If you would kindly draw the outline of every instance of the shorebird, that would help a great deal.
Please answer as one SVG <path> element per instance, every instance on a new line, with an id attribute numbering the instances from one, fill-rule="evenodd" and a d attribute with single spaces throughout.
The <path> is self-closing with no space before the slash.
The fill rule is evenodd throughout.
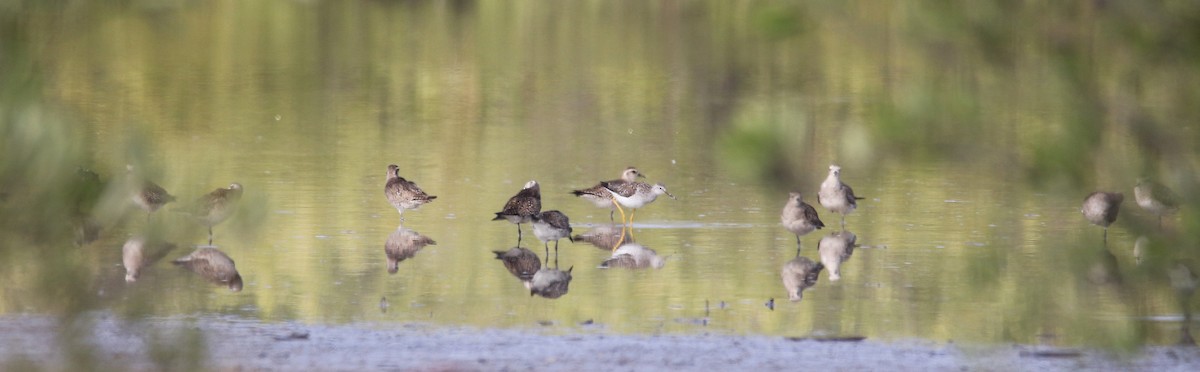
<path id="1" fill-rule="evenodd" d="M 428 245 L 437 245 L 436 241 L 413 230 L 400 227 L 389 235 L 385 243 L 385 252 L 388 262 L 387 270 L 389 274 L 394 274 L 398 272 L 398 264 L 403 261 L 413 257 L 420 250 Z"/>
<path id="2" fill-rule="evenodd" d="M 517 225 L 518 229 L 518 244 L 519 246 L 522 236 L 520 225 L 522 223 L 531 222 L 532 216 L 539 213 L 541 209 L 541 204 L 540 187 L 536 181 L 531 180 L 525 184 L 524 188 L 508 200 L 504 207 L 500 212 L 496 212 L 496 217 L 492 220 L 506 220 Z"/>
<path id="3" fill-rule="evenodd" d="M 665 258 L 656 254 L 657 252 L 642 245 L 637 243 L 630 242 L 621 245 L 613 251 L 611 257 L 602 262 L 598 268 L 623 268 L 636 269 L 651 268 L 660 269 L 665 266 Z"/>
<path id="4" fill-rule="evenodd" d="M 555 241 L 555 250 L 556 256 L 558 251 L 558 241 L 563 238 L 566 238 L 573 242 L 574 241 L 571 235 L 572 229 L 570 225 L 568 216 L 556 210 L 552 210 L 536 214 L 531 217 L 534 234 L 539 240 L 543 241 L 547 257 L 549 258 L 548 241 Z"/>
<path id="5" fill-rule="evenodd" d="M 167 191 L 160 186 L 150 181 L 143 178 L 135 171 L 133 166 L 126 164 L 128 184 L 131 188 L 131 200 L 139 207 L 147 212 L 147 219 L 149 219 L 151 213 L 152 213 L 168 203 L 177 200 L 174 196 L 170 195 Z"/>
<path id="6" fill-rule="evenodd" d="M 175 248 L 175 245 L 169 243 L 157 242 L 147 243 L 147 238 L 140 236 L 134 236 L 124 243 L 122 251 L 122 258 L 123 264 L 126 270 L 125 282 L 135 282 L 140 276 L 141 269 L 154 263 L 166 256 L 169 251 Z"/>
<path id="7" fill-rule="evenodd" d="M 840 231 L 824 237 L 818 242 L 818 250 L 821 262 L 828 271 L 830 281 L 836 281 L 840 280 L 840 265 L 849 259 L 853 253 L 856 237 L 854 234 L 848 231 Z"/>
<path id="8" fill-rule="evenodd" d="M 493 251 L 496 259 L 501 260 L 506 269 L 513 275 L 528 286 L 536 272 L 541 269 L 542 264 L 540 260 L 532 250 L 519 247 L 515 247 L 505 251 Z"/>
<path id="9" fill-rule="evenodd" d="M 1117 193 L 1097 191 L 1090 194 L 1085 198 L 1081 210 L 1081 212 L 1090 223 L 1100 226 L 1104 228 L 1104 239 L 1106 242 L 1107 236 L 1107 229 L 1117 218 L 1120 205 L 1123 201 L 1123 193 Z"/>
<path id="10" fill-rule="evenodd" d="M 399 211 L 402 222 L 404 210 L 413 210 L 417 209 L 422 205 L 429 203 L 438 197 L 426 194 L 422 189 L 413 182 L 407 180 L 398 174 L 399 167 L 394 164 L 388 165 L 388 172 L 384 190 L 385 195 L 390 203 Z"/>
<path id="11" fill-rule="evenodd" d="M 632 209 L 628 220 L 628 224 L 632 225 L 633 219 L 633 215 L 637 209 L 642 207 L 652 202 L 660 195 L 666 195 L 672 199 L 676 199 L 673 195 L 668 192 L 664 184 L 658 183 L 652 186 L 646 183 L 640 182 L 629 182 L 611 183 L 606 181 L 600 183 L 612 196 L 612 201 L 622 216 L 622 223 L 626 224 L 626 218 L 621 206 Z"/>
<path id="12" fill-rule="evenodd" d="M 571 193 L 576 196 L 580 197 L 591 202 L 598 208 L 606 208 L 610 210 L 610 222 L 613 222 L 613 214 L 616 209 L 615 205 L 612 201 L 612 194 L 608 192 L 601 182 L 592 187 L 586 189 L 574 190 Z M 644 178 L 645 176 L 637 169 L 631 166 L 625 169 L 622 173 L 620 179 L 607 181 L 610 184 L 630 183 L 635 182 L 637 178 Z"/>
<path id="13" fill-rule="evenodd" d="M 1139 178 L 1134 190 L 1135 199 L 1138 205 L 1142 208 L 1157 216 L 1160 230 L 1162 228 L 1162 216 L 1176 212 L 1179 206 L 1178 198 L 1170 189 L 1163 185 L 1149 180 L 1145 178 Z"/>
<path id="14" fill-rule="evenodd" d="M 237 292 L 243 289 L 243 281 L 235 266 L 235 262 L 227 255 L 219 250 L 209 247 L 200 247 L 186 256 L 172 261 L 176 265 L 185 267 L 209 281 L 219 284 L 224 284 L 232 291 Z"/>
<path id="15" fill-rule="evenodd" d="M 803 291 L 816 284 L 820 273 L 824 268 L 823 264 L 813 261 L 806 257 L 799 256 L 789 261 L 782 267 L 781 272 L 782 280 L 790 301 L 797 302 L 803 300 Z"/>
<path id="16" fill-rule="evenodd" d="M 572 279 L 571 273 L 573 266 L 567 270 L 563 271 L 546 267 L 537 270 L 529 282 L 530 296 L 537 295 L 549 299 L 556 299 L 566 294 L 569 289 L 569 284 Z"/>
<path id="17" fill-rule="evenodd" d="M 785 228 L 796 236 L 797 250 L 801 245 L 800 236 L 805 235 L 819 229 L 825 227 L 824 223 L 820 220 L 817 212 L 814 207 L 806 203 L 802 199 L 802 195 L 798 192 L 790 192 L 788 200 L 781 214 L 781 221 Z"/>
<path id="18" fill-rule="evenodd" d="M 841 228 L 845 230 L 845 216 L 855 210 L 857 206 L 857 200 L 864 199 L 855 195 L 852 188 L 844 183 L 840 179 L 840 167 L 836 165 L 830 165 L 827 178 L 822 183 L 818 195 L 818 202 L 824 207 L 832 212 L 841 214 Z"/>
<path id="19" fill-rule="evenodd" d="M 212 246 L 212 230 L 214 225 L 216 225 L 232 216 L 236 211 L 243 192 L 243 186 L 236 182 L 231 184 L 226 188 L 218 188 L 211 192 L 197 199 L 189 210 L 184 211 L 189 213 L 201 223 L 208 227 L 208 244 Z"/>

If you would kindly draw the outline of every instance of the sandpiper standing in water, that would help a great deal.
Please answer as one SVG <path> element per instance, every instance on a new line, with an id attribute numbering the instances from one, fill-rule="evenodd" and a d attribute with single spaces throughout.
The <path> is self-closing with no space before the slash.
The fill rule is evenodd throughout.
<path id="1" fill-rule="evenodd" d="M 820 220 L 817 212 L 814 207 L 803 201 L 800 192 L 791 192 L 788 200 L 781 214 L 781 221 L 785 228 L 796 236 L 797 250 L 800 249 L 801 243 L 800 236 L 805 235 L 819 229 L 825 227 L 824 223 Z"/>
<path id="2" fill-rule="evenodd" d="M 539 213 L 541 209 L 541 204 L 540 187 L 536 181 L 532 180 L 525 184 L 524 188 L 508 200 L 504 207 L 500 212 L 496 212 L 496 217 L 492 220 L 506 220 L 517 225 L 518 229 L 518 247 L 522 237 L 520 224 L 530 222 L 533 216 Z"/>
<path id="3" fill-rule="evenodd" d="M 855 195 L 852 188 L 844 183 L 840 179 L 840 167 L 836 165 L 830 165 L 828 175 L 821 185 L 818 195 L 818 202 L 824 207 L 832 212 L 841 214 L 841 229 L 845 230 L 845 216 L 855 210 L 857 206 L 857 200 L 864 199 Z"/>
<path id="4" fill-rule="evenodd" d="M 594 186 L 586 189 L 574 190 L 572 194 L 582 198 L 591 202 L 598 208 L 606 208 L 610 210 L 610 222 L 613 222 L 613 214 L 616 210 L 616 206 L 612 201 L 612 194 L 608 192 L 601 182 Z M 645 176 L 637 169 L 631 166 L 625 169 L 622 173 L 620 179 L 607 181 L 610 184 L 630 183 L 635 182 L 638 177 L 644 178 Z"/>
<path id="5" fill-rule="evenodd" d="M 653 186 L 643 182 L 626 182 L 612 183 L 605 181 L 600 184 L 613 196 L 613 202 L 622 216 L 622 223 L 626 224 L 626 218 L 621 206 L 632 209 L 628 219 L 628 224 L 632 225 L 633 219 L 633 215 L 637 209 L 642 207 L 654 201 L 660 195 L 666 195 L 673 199 L 677 198 L 668 192 L 664 184 L 658 183 Z"/>
<path id="6" fill-rule="evenodd" d="M 557 256 L 558 250 L 558 241 L 563 238 L 567 238 L 573 242 L 573 238 L 571 237 L 572 229 L 570 225 L 568 216 L 556 210 L 552 210 L 536 214 L 531 217 L 534 234 L 539 240 L 543 241 L 547 257 L 549 258 L 548 241 L 555 240 L 555 251 Z"/>
<path id="7" fill-rule="evenodd" d="M 1104 240 L 1106 243 L 1107 237 L 1107 228 L 1117 219 L 1120 205 L 1123 201 L 1123 193 L 1118 193 L 1097 191 L 1090 194 L 1086 197 L 1081 208 L 1081 212 L 1090 223 L 1100 226 L 1104 228 Z"/>
<path id="8" fill-rule="evenodd" d="M 152 213 L 168 203 L 176 200 L 176 198 L 168 193 L 165 189 L 151 181 L 145 179 L 135 172 L 133 165 L 126 165 L 128 184 L 132 192 L 131 199 L 140 208 L 147 212 L 147 220 Z"/>
<path id="9" fill-rule="evenodd" d="M 236 182 L 231 184 L 226 188 L 219 188 L 207 194 L 202 196 L 195 201 L 193 207 L 188 212 L 200 222 L 208 227 L 208 245 L 212 245 L 213 227 L 232 216 L 236 211 L 243 192 L 243 186 Z"/>
<path id="10" fill-rule="evenodd" d="M 399 167 L 394 164 L 388 165 L 388 172 L 384 190 L 385 195 L 390 203 L 397 209 L 400 214 L 402 222 L 404 210 L 414 210 L 425 204 L 429 203 L 438 197 L 429 195 L 413 182 L 407 180 L 398 174 Z"/>
<path id="11" fill-rule="evenodd" d="M 1142 208 L 1157 216 L 1160 230 L 1162 227 L 1162 216 L 1173 213 L 1178 210 L 1179 205 L 1177 196 L 1169 189 L 1163 185 L 1145 178 L 1139 178 L 1137 184 L 1134 189 L 1134 194 L 1137 204 Z"/>

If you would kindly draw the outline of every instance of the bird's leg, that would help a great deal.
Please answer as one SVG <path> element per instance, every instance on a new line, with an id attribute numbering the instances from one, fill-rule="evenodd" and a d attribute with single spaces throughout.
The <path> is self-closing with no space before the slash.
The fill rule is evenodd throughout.
<path id="1" fill-rule="evenodd" d="M 798 244 L 797 246 L 796 255 L 794 256 L 799 257 L 801 253 L 801 248 Z"/>
<path id="2" fill-rule="evenodd" d="M 629 217 L 629 224 L 631 227 L 632 228 L 633 221 L 633 217 L 636 211 L 636 209 L 632 209 L 630 214 Z"/>
<path id="3" fill-rule="evenodd" d="M 400 217 L 400 221 L 403 222 L 405 220 L 403 216 L 403 210 L 402 208 L 398 208 L 399 213 Z"/>
<path id="4" fill-rule="evenodd" d="M 212 246 L 212 238 L 213 234 L 212 231 L 212 227 L 213 226 L 209 225 L 208 234 L 208 245 L 211 246 Z"/>
<path id="5" fill-rule="evenodd" d="M 546 242 L 544 242 L 544 246 L 545 252 L 547 259 L 549 258 L 548 241 Z"/>
<path id="6" fill-rule="evenodd" d="M 522 235 L 521 230 L 519 222 L 517 225 L 518 229 L 518 242 L 517 246 L 519 247 L 522 239 Z"/>
<path id="7" fill-rule="evenodd" d="M 1162 229 L 1162 223 L 1163 217 L 1164 216 L 1160 215 L 1158 217 L 1158 227 L 1161 232 Z"/>
<path id="8" fill-rule="evenodd" d="M 841 231 L 845 231 L 845 216 L 844 213 L 841 217 Z"/>
<path id="9" fill-rule="evenodd" d="M 558 269 L 559 265 L 558 260 L 558 240 L 556 240 L 555 255 L 554 254 L 555 260 L 555 269 Z"/>
<path id="10" fill-rule="evenodd" d="M 801 245 L 800 235 L 798 234 L 794 235 L 796 236 L 797 247 L 799 248 Z"/>
<path id="11" fill-rule="evenodd" d="M 617 248 L 621 246 L 621 245 L 624 241 L 625 237 L 624 231 L 625 228 L 623 227 L 618 240 L 614 245 L 612 248 L 612 251 L 615 252 Z"/>
<path id="12" fill-rule="evenodd" d="M 615 225 L 614 215 L 615 211 L 615 209 L 610 209 L 610 224 L 614 224 Z"/>
<path id="13" fill-rule="evenodd" d="M 1104 228 L 1103 241 L 1105 246 L 1106 246 L 1107 240 L 1107 227 Z"/>
<path id="14" fill-rule="evenodd" d="M 613 198 L 612 201 L 614 205 L 620 213 L 622 217 L 622 223 L 625 224 L 626 218 L 622 208 L 621 208 L 619 204 L 616 200 L 617 199 Z"/>

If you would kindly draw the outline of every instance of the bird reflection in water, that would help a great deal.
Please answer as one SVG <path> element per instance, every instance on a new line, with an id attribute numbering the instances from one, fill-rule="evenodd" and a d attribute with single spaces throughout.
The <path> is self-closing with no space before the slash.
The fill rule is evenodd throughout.
<path id="1" fill-rule="evenodd" d="M 542 267 L 539 257 L 532 251 L 528 249 L 520 247 L 515 247 L 505 251 L 493 251 L 496 259 L 502 261 L 503 265 L 511 274 L 522 282 L 528 289 L 531 285 L 534 274 Z"/>
<path id="2" fill-rule="evenodd" d="M 818 243 L 818 249 L 821 262 L 828 271 L 828 277 L 830 281 L 839 281 L 841 276 L 840 265 L 849 259 L 853 253 L 855 242 L 856 244 L 856 235 L 849 231 L 840 231 L 823 237 Z"/>
<path id="3" fill-rule="evenodd" d="M 1190 327 L 1192 320 L 1190 307 L 1191 299 L 1195 292 L 1198 284 L 1198 279 L 1189 262 L 1178 262 L 1173 267 L 1169 268 L 1167 273 L 1170 280 L 1171 285 L 1176 292 L 1177 297 L 1183 316 L 1183 321 L 1181 325 L 1181 332 L 1179 344 L 1184 345 L 1195 345 L 1195 341 L 1190 332 Z"/>
<path id="4" fill-rule="evenodd" d="M 781 275 L 784 286 L 788 293 L 789 301 L 796 302 L 803 300 L 803 291 L 815 285 L 816 284 L 820 273 L 824 268 L 823 264 L 813 261 L 809 258 L 797 255 L 797 257 L 784 264 L 781 271 Z"/>
<path id="5" fill-rule="evenodd" d="M 389 235 L 385 243 L 385 252 L 388 264 L 387 268 L 388 274 L 394 274 L 398 272 L 398 267 L 399 263 L 415 256 L 417 252 L 428 245 L 437 245 L 436 241 L 427 236 L 422 235 L 413 230 L 398 226 L 396 230 Z"/>
<path id="6" fill-rule="evenodd" d="M 576 235 L 572 238 L 574 242 L 585 242 L 590 244 L 601 250 L 609 251 L 613 251 L 618 244 L 624 241 L 630 240 L 628 229 L 621 227 L 609 225 L 600 225 L 585 233 Z"/>
<path id="7" fill-rule="evenodd" d="M 211 247 L 200 247 L 186 256 L 173 261 L 174 264 L 187 268 L 207 280 L 216 284 L 225 285 L 232 291 L 237 292 L 241 291 L 243 287 L 243 281 L 235 266 L 234 261 L 222 251 Z"/>
<path id="8" fill-rule="evenodd" d="M 660 269 L 665 266 L 665 258 L 659 255 L 652 249 L 647 248 L 640 244 L 630 241 L 626 241 L 625 243 L 617 247 L 613 252 L 611 257 L 604 261 L 598 266 L 601 268 L 621 268 L 638 269 L 651 268 Z"/>
<path id="9" fill-rule="evenodd" d="M 558 263 L 557 250 L 555 253 L 554 268 L 550 268 L 549 261 L 549 256 L 547 256 L 545 265 L 534 274 L 531 281 L 527 283 L 531 296 L 536 295 L 550 299 L 555 299 L 567 294 L 572 276 L 573 266 L 564 271 L 559 270 Z"/>
<path id="10" fill-rule="evenodd" d="M 149 240 L 142 236 L 134 236 L 125 242 L 123 248 L 122 261 L 126 270 L 125 281 L 131 283 L 139 279 L 143 269 L 157 262 L 166 256 L 169 252 L 175 248 L 174 244 L 159 241 Z"/>

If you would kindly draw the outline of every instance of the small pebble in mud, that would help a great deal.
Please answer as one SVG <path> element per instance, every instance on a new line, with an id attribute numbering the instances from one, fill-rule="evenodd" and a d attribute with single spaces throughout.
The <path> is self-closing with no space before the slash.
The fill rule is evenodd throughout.
<path id="1" fill-rule="evenodd" d="M 277 336 L 273 338 L 278 341 L 301 340 L 307 340 L 309 337 L 309 333 L 305 331 L 294 331 L 289 334 L 282 336 Z"/>
<path id="2" fill-rule="evenodd" d="M 774 309 L 774 300 L 775 299 L 771 298 L 764 304 L 769 310 L 773 311 Z"/>
<path id="3" fill-rule="evenodd" d="M 579 325 L 590 325 L 594 324 L 594 320 L 593 319 L 589 319 L 579 323 Z"/>
<path id="4" fill-rule="evenodd" d="M 540 320 L 542 321 L 538 321 L 538 324 L 542 326 L 552 326 L 554 323 L 552 321 Z"/>

